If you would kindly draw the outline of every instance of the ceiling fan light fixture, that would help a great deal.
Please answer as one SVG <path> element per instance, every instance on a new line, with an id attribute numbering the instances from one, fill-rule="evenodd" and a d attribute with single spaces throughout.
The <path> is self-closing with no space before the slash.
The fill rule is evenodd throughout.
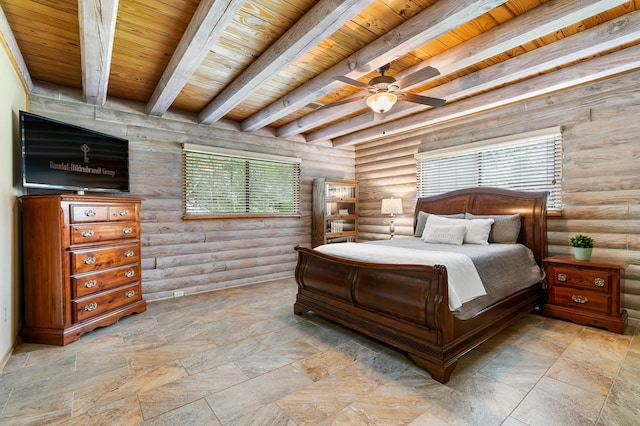
<path id="1" fill-rule="evenodd" d="M 368 97 L 366 104 L 375 112 L 380 113 L 384 113 L 391 109 L 391 107 L 395 104 L 397 100 L 397 96 L 395 94 L 388 92 L 379 92 Z"/>

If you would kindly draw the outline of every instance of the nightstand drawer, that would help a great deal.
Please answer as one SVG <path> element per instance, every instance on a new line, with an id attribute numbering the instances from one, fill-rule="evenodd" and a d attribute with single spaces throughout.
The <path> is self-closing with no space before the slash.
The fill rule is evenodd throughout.
<path id="1" fill-rule="evenodd" d="M 555 286 L 550 289 L 548 297 L 548 302 L 553 304 L 558 305 L 608 314 L 610 310 L 611 299 L 610 295 L 587 291 L 580 290 L 566 287 Z"/>
<path id="2" fill-rule="evenodd" d="M 612 280 L 612 274 L 606 271 L 600 270 L 594 270 L 571 267 L 555 267 L 549 268 L 553 273 L 551 278 L 554 284 L 559 285 L 577 287 L 591 290 L 609 292 Z"/>

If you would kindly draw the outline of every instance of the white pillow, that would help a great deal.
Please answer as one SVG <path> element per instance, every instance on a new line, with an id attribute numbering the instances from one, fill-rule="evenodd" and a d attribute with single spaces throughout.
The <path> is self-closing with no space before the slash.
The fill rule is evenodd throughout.
<path id="1" fill-rule="evenodd" d="M 432 226 L 426 229 L 426 235 L 424 241 L 428 243 L 436 243 L 447 244 L 462 245 L 467 229 L 463 224 L 459 226 Z"/>
<path id="2" fill-rule="evenodd" d="M 430 226 L 459 226 L 464 225 L 467 230 L 464 237 L 464 243 L 473 244 L 488 245 L 488 238 L 494 220 L 490 218 L 486 219 L 459 219 L 445 218 L 440 216 L 430 215 L 427 219 L 427 221 L 423 235 L 423 239 L 426 239 L 426 235 Z"/>
<path id="3" fill-rule="evenodd" d="M 490 218 L 488 219 L 474 219 L 466 220 L 468 223 L 464 241 L 465 243 L 472 244 L 488 245 L 488 241 L 489 235 L 491 231 L 491 227 L 495 220 Z"/>

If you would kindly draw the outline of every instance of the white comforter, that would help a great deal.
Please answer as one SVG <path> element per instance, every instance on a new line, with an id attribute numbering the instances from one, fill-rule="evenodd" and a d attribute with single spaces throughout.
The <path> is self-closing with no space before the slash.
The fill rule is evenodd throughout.
<path id="1" fill-rule="evenodd" d="M 338 244 L 329 244 L 316 247 L 315 250 L 330 255 L 361 261 L 380 263 L 399 264 L 443 265 L 447 268 L 448 282 L 449 307 L 452 311 L 459 308 L 464 303 L 486 294 L 485 289 L 471 258 L 464 254 L 438 251 L 429 251 L 395 247 L 391 251 L 388 247 L 368 244 L 352 243 L 342 243 Z"/>

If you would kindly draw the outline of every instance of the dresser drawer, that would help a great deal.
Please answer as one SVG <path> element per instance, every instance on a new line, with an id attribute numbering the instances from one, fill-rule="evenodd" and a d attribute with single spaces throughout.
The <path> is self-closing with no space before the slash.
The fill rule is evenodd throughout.
<path id="1" fill-rule="evenodd" d="M 107 221 L 109 217 L 109 209 L 108 205 L 98 205 L 76 204 L 70 204 L 70 219 L 71 223 L 98 222 Z"/>
<path id="2" fill-rule="evenodd" d="M 611 295 L 600 293 L 559 286 L 555 286 L 550 289 L 548 296 L 548 302 L 552 304 L 570 307 L 588 311 L 598 312 L 608 314 L 610 310 L 611 300 Z"/>
<path id="3" fill-rule="evenodd" d="M 137 221 L 137 212 L 135 203 L 125 203 L 121 204 L 70 204 L 70 219 L 71 223 L 101 222 L 110 221 Z"/>
<path id="4" fill-rule="evenodd" d="M 552 279 L 554 284 L 559 285 L 576 287 L 589 290 L 609 292 L 612 282 L 612 274 L 606 271 L 602 270 L 579 269 L 574 267 L 564 267 L 559 266 L 550 268 L 552 272 Z"/>
<path id="5" fill-rule="evenodd" d="M 110 205 L 109 208 L 109 214 L 108 212 L 109 221 L 132 221 L 137 219 L 136 210 L 136 204 L 119 204 L 117 205 Z"/>
<path id="6" fill-rule="evenodd" d="M 72 308 L 74 319 L 77 322 L 85 320 L 141 299 L 139 285 L 136 283 L 130 285 L 94 294 L 95 295 L 72 301 Z"/>
<path id="7" fill-rule="evenodd" d="M 139 264 L 134 264 L 110 269 L 100 272 L 85 274 L 78 276 L 72 276 L 71 281 L 74 298 L 83 297 L 98 292 L 118 287 L 125 284 L 132 283 L 140 280 L 140 268 Z"/>
<path id="8" fill-rule="evenodd" d="M 139 234 L 137 226 L 135 222 L 130 223 L 104 224 L 71 225 L 71 244 L 78 244 L 127 239 L 137 239 Z"/>
<path id="9" fill-rule="evenodd" d="M 99 248 L 88 250 L 76 250 L 70 253 L 71 259 L 71 275 L 87 272 L 96 271 L 140 262 L 140 251 L 138 243 L 134 243 L 115 247 Z"/>

